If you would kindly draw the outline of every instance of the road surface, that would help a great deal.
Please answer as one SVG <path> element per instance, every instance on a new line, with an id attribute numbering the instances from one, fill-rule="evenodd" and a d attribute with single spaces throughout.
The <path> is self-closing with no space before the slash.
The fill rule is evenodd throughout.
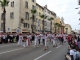
<path id="1" fill-rule="evenodd" d="M 49 50 L 44 51 L 43 48 L 43 47 L 41 44 L 40 47 L 36 48 L 34 48 L 32 44 L 31 46 L 27 48 L 21 47 L 23 46 L 19 47 L 18 47 L 16 43 L 11 43 L 13 44 L 1 44 L 0 47 L 0 60 L 65 60 L 64 54 L 65 55 L 67 51 L 67 48 L 68 44 L 66 43 L 62 44 L 64 45 L 59 45 L 59 43 L 57 47 L 52 47 L 52 43 L 49 44 Z"/>

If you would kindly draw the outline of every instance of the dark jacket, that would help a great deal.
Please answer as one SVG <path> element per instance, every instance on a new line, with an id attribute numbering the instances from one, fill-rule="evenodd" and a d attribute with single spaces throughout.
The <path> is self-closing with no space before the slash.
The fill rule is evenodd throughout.
<path id="1" fill-rule="evenodd" d="M 78 42 L 80 42 L 80 37 L 78 35 Z"/>

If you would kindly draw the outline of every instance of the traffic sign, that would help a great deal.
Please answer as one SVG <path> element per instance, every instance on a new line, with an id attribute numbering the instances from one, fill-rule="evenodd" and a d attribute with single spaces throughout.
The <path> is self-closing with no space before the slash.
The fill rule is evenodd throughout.
<path id="1" fill-rule="evenodd" d="M 8 28 L 8 31 L 10 31 L 10 28 Z"/>

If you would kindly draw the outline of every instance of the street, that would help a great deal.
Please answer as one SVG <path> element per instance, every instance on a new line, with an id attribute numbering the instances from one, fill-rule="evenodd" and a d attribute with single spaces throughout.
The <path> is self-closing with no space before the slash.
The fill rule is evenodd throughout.
<path id="1" fill-rule="evenodd" d="M 52 45 L 50 42 L 49 46 L 49 50 L 44 51 L 43 47 L 41 44 L 40 47 L 36 48 L 32 47 L 34 46 L 32 44 L 31 46 L 26 48 L 22 47 L 18 47 L 17 44 L 18 43 L 14 43 L 10 44 L 1 44 L 0 47 L 0 60 L 65 60 L 65 55 L 64 57 L 65 53 L 66 55 L 67 49 L 68 44 L 66 43 L 62 44 L 64 45 L 59 45 L 59 43 L 57 47 L 52 47 Z"/>

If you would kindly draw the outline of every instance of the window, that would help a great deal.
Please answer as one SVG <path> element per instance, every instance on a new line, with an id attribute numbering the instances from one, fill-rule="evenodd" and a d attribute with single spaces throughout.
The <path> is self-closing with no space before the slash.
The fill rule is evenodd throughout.
<path id="1" fill-rule="evenodd" d="M 45 27 L 47 24 L 47 22 L 45 20 L 44 23 Z"/>
<path id="2" fill-rule="evenodd" d="M 14 7 L 14 2 L 15 1 L 11 2 L 11 7 Z"/>
<path id="3" fill-rule="evenodd" d="M 28 27 L 27 26 L 27 23 L 24 23 L 24 28 Z"/>
<path id="4" fill-rule="evenodd" d="M 36 25 L 34 25 L 34 29 L 36 30 Z"/>
<path id="5" fill-rule="evenodd" d="M 39 17 L 41 14 L 42 13 L 39 13 Z"/>
<path id="6" fill-rule="evenodd" d="M 27 27 L 29 28 L 30 27 L 29 23 Z"/>
<path id="7" fill-rule="evenodd" d="M 34 0 L 31 1 L 34 2 Z"/>
<path id="8" fill-rule="evenodd" d="M 25 19 L 28 20 L 29 20 L 29 13 L 27 11 L 25 14 Z"/>
<path id="9" fill-rule="evenodd" d="M 35 7 L 36 6 L 32 5 L 32 9 L 35 9 Z"/>
<path id="10" fill-rule="evenodd" d="M 28 8 L 28 2 L 26 0 L 25 4 L 25 8 Z"/>
<path id="11" fill-rule="evenodd" d="M 26 23 L 24 23 L 24 28 L 29 28 L 30 26 L 30 24 Z"/>
<path id="12" fill-rule="evenodd" d="M 3 23 L 1 23 L 1 29 L 3 29 Z"/>
<path id="13" fill-rule="evenodd" d="M 36 21 L 37 23 L 37 19 L 36 17 Z"/>
<path id="14" fill-rule="evenodd" d="M 1 20 L 5 19 L 4 18 L 4 14 L 2 12 L 1 16 Z"/>
<path id="15" fill-rule="evenodd" d="M 14 12 L 11 12 L 10 14 L 10 18 L 13 19 L 14 19 Z"/>

